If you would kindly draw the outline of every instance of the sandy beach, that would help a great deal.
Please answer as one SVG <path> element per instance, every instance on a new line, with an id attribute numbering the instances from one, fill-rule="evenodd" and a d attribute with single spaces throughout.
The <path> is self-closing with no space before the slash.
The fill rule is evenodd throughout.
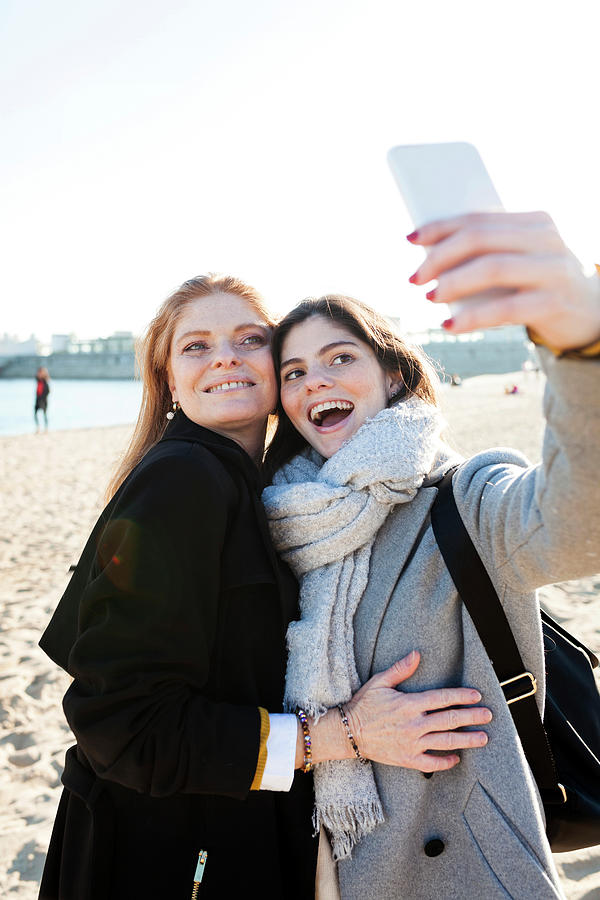
<path id="1" fill-rule="evenodd" d="M 0 683 L 3 687 L 0 714 L 0 897 L 27 900 L 35 899 L 59 794 L 64 752 L 74 741 L 62 714 L 61 701 L 69 678 L 44 656 L 36 644 L 68 580 L 68 569 L 76 560 L 103 504 L 102 495 L 110 473 L 130 433 L 130 426 L 0 437 L 0 484 L 2 492 L 0 515 L 0 598 L 2 613 L 0 639 Z M 539 459 L 543 425 L 541 411 L 543 376 L 520 373 L 512 375 L 487 375 L 469 379 L 459 387 L 444 387 L 443 404 L 450 425 L 449 436 L 454 446 L 466 455 L 491 446 L 515 446 L 535 462 Z M 600 575 L 542 589 L 542 603 L 556 618 L 596 650 L 600 648 Z M 600 898 L 600 847 L 555 856 L 568 900 Z M 504 387 L 518 384 L 516 394 L 504 394 Z"/>

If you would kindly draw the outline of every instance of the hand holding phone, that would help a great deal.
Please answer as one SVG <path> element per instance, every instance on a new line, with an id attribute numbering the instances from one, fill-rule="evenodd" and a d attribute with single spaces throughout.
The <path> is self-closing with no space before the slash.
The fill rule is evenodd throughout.
<path id="1" fill-rule="evenodd" d="M 587 275 L 581 264 L 563 242 L 550 216 L 543 212 L 509 213 L 502 211 L 502 204 L 477 151 L 470 144 L 413 145 L 393 148 L 389 154 L 389 162 L 418 232 L 411 241 L 427 250 L 427 257 L 410 281 L 421 286 L 437 278 L 438 288 L 426 294 L 434 303 L 449 303 L 453 317 L 442 324 L 448 330 L 457 333 L 507 324 L 522 324 L 534 330 L 539 340 L 560 351 L 591 346 L 600 338 L 600 279 L 597 274 Z"/>
<path id="2" fill-rule="evenodd" d="M 473 145 L 463 142 L 396 146 L 388 152 L 388 162 L 401 193 L 415 229 L 434 221 L 444 220 L 472 212 L 503 211 L 503 205 L 479 154 Z M 467 301 L 488 299 L 506 291 L 493 289 L 483 293 L 471 295 L 463 300 L 454 301 L 452 305 L 453 312 L 458 312 Z"/>

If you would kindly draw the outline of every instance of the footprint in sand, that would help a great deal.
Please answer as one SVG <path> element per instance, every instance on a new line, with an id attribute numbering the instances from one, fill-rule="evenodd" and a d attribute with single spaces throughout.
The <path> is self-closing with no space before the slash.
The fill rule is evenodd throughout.
<path id="1" fill-rule="evenodd" d="M 39 700 L 44 688 L 50 680 L 49 676 L 46 672 L 45 674 L 37 675 L 31 683 L 25 688 L 25 692 L 34 699 Z"/>
<path id="2" fill-rule="evenodd" d="M 8 756 L 8 761 L 13 765 L 20 768 L 25 768 L 35 764 L 40 760 L 42 754 L 38 751 L 32 750 L 26 750 L 12 754 Z"/>
<path id="3" fill-rule="evenodd" d="M 12 765 L 19 768 L 26 768 L 33 765 L 39 761 L 41 757 L 41 753 L 35 746 L 35 739 L 30 733 L 22 732 L 14 732 L 3 737 L 0 743 L 2 745 L 11 744 L 15 752 L 9 753 L 7 757 L 8 762 Z"/>
<path id="4" fill-rule="evenodd" d="M 11 868 L 7 869 L 8 873 L 18 872 L 21 880 L 30 881 L 39 881 L 40 879 L 46 854 L 44 849 L 35 841 L 30 841 L 23 846 L 13 860 Z"/>
<path id="5" fill-rule="evenodd" d="M 11 744 L 15 751 L 21 751 L 34 746 L 36 742 L 32 734 L 25 732 L 14 732 L 3 737 L 0 741 L 0 745 Z"/>
<path id="6" fill-rule="evenodd" d="M 62 786 L 62 775 L 64 771 L 64 751 L 60 751 L 60 759 L 55 759 L 51 760 L 50 764 L 47 768 L 48 776 L 48 786 L 51 788 L 58 788 Z"/>

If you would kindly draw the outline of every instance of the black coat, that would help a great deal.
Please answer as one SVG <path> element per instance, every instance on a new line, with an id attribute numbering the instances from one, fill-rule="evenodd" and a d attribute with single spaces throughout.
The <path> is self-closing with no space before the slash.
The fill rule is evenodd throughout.
<path id="1" fill-rule="evenodd" d="M 260 731 L 259 705 L 271 712 L 281 712 L 285 669 L 285 634 L 288 622 L 298 614 L 296 583 L 273 551 L 259 495 L 258 472 L 249 457 L 232 441 L 194 424 L 179 412 L 158 444 L 148 452 L 103 512 L 40 644 L 46 653 L 75 679 L 64 698 L 64 711 L 78 742 L 67 754 L 63 793 L 45 866 L 40 898 L 71 900 L 141 897 L 189 900 L 199 851 L 208 853 L 198 897 L 235 897 L 255 891 L 269 898 L 313 897 L 317 842 L 311 837 L 312 779 L 297 772 L 291 792 L 249 791 L 257 766 Z"/>

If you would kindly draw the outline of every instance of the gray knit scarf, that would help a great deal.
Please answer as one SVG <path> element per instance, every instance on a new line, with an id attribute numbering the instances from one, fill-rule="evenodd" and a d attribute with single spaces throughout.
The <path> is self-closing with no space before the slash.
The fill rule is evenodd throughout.
<path id="1" fill-rule="evenodd" d="M 383 410 L 365 424 L 326 462 L 313 448 L 302 452 L 276 473 L 273 483 L 262 494 L 275 547 L 299 579 L 301 620 L 291 622 L 287 632 L 288 656 L 284 709 L 294 711 L 298 706 L 317 718 L 336 704 L 347 702 L 360 686 L 354 654 L 354 616 L 368 582 L 370 556 L 375 537 L 395 504 L 410 502 L 424 482 L 436 482 L 451 464 L 451 453 L 439 437 L 445 423 L 438 409 L 414 397 Z M 356 759 L 322 762 L 315 767 L 315 831 L 323 824 L 330 833 L 334 859 L 348 858 L 355 843 L 385 820 L 371 764 L 363 765 Z"/>

